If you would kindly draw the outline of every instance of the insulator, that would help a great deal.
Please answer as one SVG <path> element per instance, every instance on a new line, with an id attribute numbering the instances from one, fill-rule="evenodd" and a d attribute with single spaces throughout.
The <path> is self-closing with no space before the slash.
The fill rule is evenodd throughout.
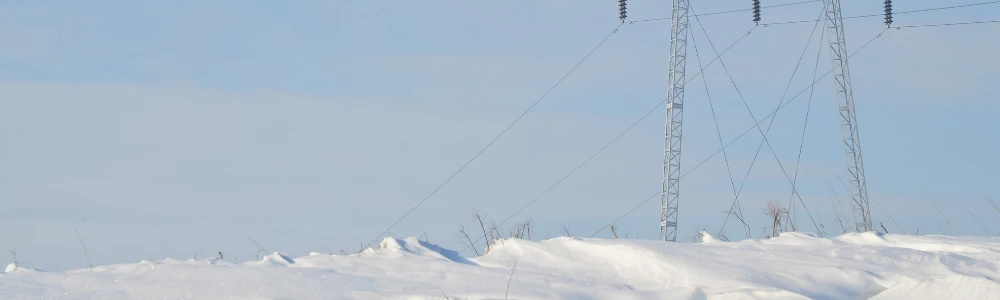
<path id="1" fill-rule="evenodd" d="M 753 14 L 754 18 L 753 21 L 758 24 L 761 19 L 760 14 L 761 16 L 761 11 L 760 0 L 753 0 Z"/>
<path id="2" fill-rule="evenodd" d="M 885 14 L 885 20 L 884 24 L 888 26 L 892 24 L 893 23 L 892 16 L 892 1 L 890 0 L 885 0 L 884 2 Z"/>
<path id="3" fill-rule="evenodd" d="M 627 16 L 626 11 L 626 0 L 619 0 L 620 16 L 619 18 L 621 19 L 623 23 L 624 23 Z"/>

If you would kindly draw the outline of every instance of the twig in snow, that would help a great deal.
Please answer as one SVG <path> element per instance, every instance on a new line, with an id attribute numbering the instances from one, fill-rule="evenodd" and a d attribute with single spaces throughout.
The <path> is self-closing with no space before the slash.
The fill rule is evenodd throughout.
<path id="1" fill-rule="evenodd" d="M 960 230 L 956 228 L 953 224 L 942 211 L 937 203 L 933 201 L 929 200 L 929 201 L 934 208 L 945 218 L 947 222 L 948 223 L 945 224 L 950 226 L 954 229 L 960 234 L 964 236 L 964 233 Z"/>
<path id="2" fill-rule="evenodd" d="M 9 254 L 10 252 L 13 258 L 13 263 L 15 267 L 16 268 L 17 268 L 18 262 L 16 255 L 16 251 L 10 249 Z"/>
<path id="3" fill-rule="evenodd" d="M 569 232 L 567 227 L 565 226 L 567 225 L 561 225 L 561 228 L 565 234 L 569 237 L 573 237 L 571 233 Z"/>
<path id="4" fill-rule="evenodd" d="M 988 236 L 992 236 L 992 235 L 986 227 L 969 209 L 965 208 L 964 208 L 981 226 L 987 234 Z"/>
<path id="5" fill-rule="evenodd" d="M 847 232 L 847 230 L 843 223 L 840 212 L 842 209 L 841 202 L 832 185 L 828 182 L 827 182 L 831 192 L 835 199 L 834 205 L 833 209 L 835 217 L 835 222 L 842 230 L 839 234 L 843 234 Z"/>
<path id="6" fill-rule="evenodd" d="M 744 214 L 741 206 L 738 202 L 734 202 L 734 206 L 730 210 L 726 212 L 729 215 L 733 215 L 744 227 L 744 232 L 747 239 L 752 239 L 752 234 L 750 228 L 744 217 Z M 722 236 L 725 229 L 725 222 L 723 225 L 717 232 L 717 236 Z"/>
<path id="7" fill-rule="evenodd" d="M 246 237 L 262 251 L 268 253 L 270 253 L 266 250 L 254 240 L 249 236 Z"/>
<path id="8" fill-rule="evenodd" d="M 504 299 L 506 300 L 508 297 L 510 286 L 514 272 L 516 268 L 516 263 L 518 262 L 515 260 L 513 265 L 512 268 L 509 278 L 506 291 L 505 292 L 505 297 Z"/>
<path id="9" fill-rule="evenodd" d="M 494 240 L 495 240 L 499 240 L 503 245 L 504 242 L 501 234 L 499 233 L 498 226 L 496 223 L 491 221 L 491 225 L 490 230 L 491 234 L 494 235 Z M 494 245 L 495 245 L 495 241 L 494 241 Z"/>
<path id="10" fill-rule="evenodd" d="M 994 203 L 992 199 L 984 195 L 980 194 L 980 197 L 989 202 L 994 209 L 1000 214 L 1000 207 L 999 207 Z"/>
<path id="11" fill-rule="evenodd" d="M 436 286 L 439 290 L 444 296 L 446 300 L 450 300 L 450 299 L 447 294 L 443 291 L 444 290 L 439 287 L 441 286 L 437 286 L 436 284 Z"/>
<path id="12" fill-rule="evenodd" d="M 900 229 L 903 234 L 907 234 L 906 230 L 898 223 L 890 213 L 881 206 L 879 202 L 875 201 L 872 200 L 872 204 L 873 202 L 888 218 Z"/>
<path id="13" fill-rule="evenodd" d="M 91 273 L 93 273 L 93 265 L 90 260 L 88 251 L 86 246 L 84 240 L 78 230 L 74 225 L 74 230 L 78 236 L 79 239 L 83 248 Z"/>
<path id="14" fill-rule="evenodd" d="M 702 236 L 707 233 L 706 228 L 699 228 L 695 226 L 692 227 L 694 234 L 691 238 L 691 243 L 698 243 L 702 241 Z"/>
<path id="15" fill-rule="evenodd" d="M 480 215 L 479 211 L 473 209 L 473 214 L 478 222 L 480 223 L 482 231 L 483 231 L 483 237 L 485 241 L 486 245 L 486 247 L 484 251 L 484 253 L 488 253 L 490 249 L 491 241 L 487 233 L 486 227 L 481 215 Z"/>
<path id="16" fill-rule="evenodd" d="M 523 223 L 513 225 L 513 229 L 511 231 L 510 238 L 524 239 L 531 240 L 530 233 L 532 225 L 531 222 L 531 218 L 527 218 Z"/>
<path id="17" fill-rule="evenodd" d="M 466 232 L 464 230 L 464 226 L 462 227 L 460 227 L 459 234 L 460 234 L 466 238 L 469 243 L 469 246 L 475 250 L 477 256 L 481 256 L 480 255 L 473 242 Z"/>
<path id="18" fill-rule="evenodd" d="M 848 198 L 850 197 L 851 193 L 850 189 L 848 188 L 845 180 L 839 176 L 836 176 L 844 189 L 848 196 Z M 851 213 L 854 223 L 854 224 L 858 224 L 857 215 L 857 214 L 853 212 L 853 210 L 852 209 Z"/>
<path id="19" fill-rule="evenodd" d="M 720 232 L 715 238 L 721 240 L 728 242 L 730 241 L 727 236 L 723 233 Z"/>

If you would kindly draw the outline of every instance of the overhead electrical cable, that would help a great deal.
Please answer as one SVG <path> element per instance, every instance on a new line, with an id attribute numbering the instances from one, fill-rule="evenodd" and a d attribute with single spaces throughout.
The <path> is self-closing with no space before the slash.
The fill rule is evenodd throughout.
<path id="1" fill-rule="evenodd" d="M 797 99 L 798 97 L 811 88 L 818 82 L 830 74 L 832 70 L 825 72 L 825 73 L 792 97 L 777 107 L 777 109 L 765 116 L 755 124 L 741 133 L 741 134 L 731 140 L 718 150 L 681 175 L 682 178 L 696 170 L 706 162 L 713 158 L 725 149 L 747 134 L 760 126 L 760 124 L 767 120 L 788 104 Z M 663 192 L 659 190 L 655 194 L 638 203 L 630 209 L 610 223 L 606 225 L 590 236 L 595 236 L 613 224 L 647 203 Z M 848 58 L 852 57 L 864 49 L 870 44 L 881 36 L 887 30 L 883 30 L 860 47 L 848 56 Z"/>
<path id="2" fill-rule="evenodd" d="M 908 232 L 894 219 L 894 217 L 886 210 L 876 201 L 871 201 L 871 197 L 869 200 L 874 203 L 901 231 L 905 234 Z M 847 186 L 846 182 L 842 178 L 838 176 L 838 179 L 844 189 L 849 193 L 849 189 Z"/>
<path id="3" fill-rule="evenodd" d="M 739 207 L 738 200 L 753 168 L 765 141 L 763 138 L 760 144 L 759 144 L 754 156 L 742 181 L 738 192 L 724 220 L 723 224 L 720 228 L 719 233 L 723 232 L 733 209 Z M 818 26 L 819 22 L 816 22 L 799 57 L 791 75 L 778 102 L 779 106 L 784 101 L 791 86 L 807 50 L 813 39 L 815 33 Z M 765 139 L 776 119 L 777 110 L 776 110 L 763 134 Z M 818 43 L 822 43 L 823 32 L 822 32 Z M 810 100 L 813 87 L 810 86 Z M 793 183 L 793 194 L 794 192 L 794 181 Z M 815 73 L 813 78 L 815 81 Z M 824 12 L 821 9 L 821 14 Z"/>
<path id="4" fill-rule="evenodd" d="M 547 189 L 540 195 L 527 203 L 519 209 L 512 215 L 508 217 L 502 222 L 498 226 L 502 225 L 532 204 L 553 188 L 559 185 L 564 180 L 573 174 L 577 170 L 585 165 L 592 159 L 601 153 L 609 146 L 615 142 L 623 135 L 630 131 L 634 126 L 647 117 L 654 111 L 665 103 L 668 99 L 664 99 L 645 113 L 645 114 L 633 122 L 632 125 L 627 128 L 597 151 L 593 155 L 571 171 L 565 176 Z M 741 41 L 745 37 L 749 35 L 753 28 L 752 28 L 747 33 L 743 35 L 731 44 L 726 50 L 722 52 L 709 63 L 705 68 L 709 67 L 713 63 L 718 60 L 721 56 L 726 54 L 730 49 Z M 700 69 L 695 75 L 701 74 L 706 69 Z M 689 78 L 687 82 L 694 80 L 694 78 Z"/>
<path id="5" fill-rule="evenodd" d="M 666 103 L 667 99 L 664 99 L 655 106 L 649 109 L 646 113 L 636 120 L 627 128 L 572 170 L 567 174 L 536 197 L 521 207 L 513 214 L 504 219 L 498 226 L 502 226 L 529 206 L 535 203 L 546 194 L 557 186 L 601 153 L 620 138 L 632 129 L 639 123 L 664 104 Z M 719 59 L 720 56 L 725 54 L 752 32 L 753 28 L 750 28 L 747 33 L 743 35 L 731 44 L 708 64 L 699 70 L 695 75 L 696 76 L 703 73 L 707 67 Z M 472 243 L 480 242 L 484 237 L 480 237 Z M 696 79 L 692 76 L 686 83 Z M 462 252 L 470 247 L 466 246 L 467 247 L 458 252 Z"/>
<path id="6" fill-rule="evenodd" d="M 809 96 L 806 109 L 802 132 L 800 136 L 800 144 L 798 148 L 798 152 L 794 171 L 793 180 L 792 191 L 789 202 L 789 215 L 793 217 L 792 221 L 794 224 L 794 214 L 790 212 L 794 211 L 794 199 L 798 176 L 801 164 L 801 160 L 804 147 L 804 143 L 811 110 L 811 105 L 813 101 L 814 91 L 814 86 L 810 87 Z M 814 70 L 812 78 L 815 81 L 819 68 L 819 63 L 821 54 L 823 37 L 825 36 L 825 31 L 822 31 L 819 39 L 820 43 L 817 48 L 816 57 L 814 65 Z"/>
<path id="7" fill-rule="evenodd" d="M 886 214 L 893 223 L 905 234 L 907 234 L 907 231 L 892 217 L 890 213 L 881 206 L 878 202 L 872 201 L 882 212 Z"/>
<path id="8" fill-rule="evenodd" d="M 391 230 L 396 225 L 429 199 L 479 157 L 514 126 L 526 115 L 532 110 L 568 77 L 607 41 L 618 31 L 622 24 L 619 24 L 606 36 L 551 87 L 541 96 L 536 100 L 515 119 L 503 130 L 478 152 L 431 192 L 385 230 L 365 246 L 369 248 L 372 244 Z"/>
<path id="9" fill-rule="evenodd" d="M 498 227 L 503 225 L 529 206 L 536 202 L 551 190 L 563 182 L 564 180 L 572 175 L 595 157 L 604 151 L 608 147 L 633 128 L 640 122 L 665 103 L 668 99 L 663 99 L 634 122 L 627 128 L 583 162 L 554 184 L 520 208 L 513 214 L 503 220 Z M 753 31 L 754 27 L 751 27 L 747 32 L 731 44 L 723 51 L 716 56 L 713 60 L 698 71 L 694 76 L 701 74 L 723 55 L 724 55 Z M 482 236 L 473 242 L 482 241 Z M 695 79 L 694 77 L 689 79 L 685 83 L 689 82 Z M 459 252 L 461 252 L 469 248 L 468 246 Z"/>
<path id="10" fill-rule="evenodd" d="M 950 6 L 930 8 L 898 12 L 892 11 L 893 15 L 924 12 L 951 9 L 962 8 L 985 5 L 996 4 L 1000 3 L 1000 1 L 991 1 L 987 2 L 984 2 Z M 777 22 L 761 24 L 762 26 L 777 25 L 792 24 L 813 22 L 818 20 L 800 20 L 798 21 L 791 21 Z M 883 17 L 886 15 L 879 13 L 881 14 L 872 14 L 844 17 L 841 19 L 855 19 L 860 18 Z M 964 24 L 959 24 L 955 23 L 955 25 L 966 25 Z M 895 26 L 898 27 L 908 27 L 906 26 Z M 970 24 L 975 24 L 974 22 L 970 22 Z"/>
<path id="11" fill-rule="evenodd" d="M 909 25 L 895 26 L 898 28 L 909 28 L 930 27 L 949 26 L 966 25 L 983 24 L 996 23 L 1000 23 L 1000 20 L 988 20 L 986 21 L 979 21 L 965 22 L 951 23 L 931 24 L 927 24 Z"/>
<path id="12" fill-rule="evenodd" d="M 782 94 L 781 98 L 778 102 L 779 106 L 783 102 L 789 90 L 809 46 L 819 24 L 819 21 L 815 22 L 811 32 L 797 62 Z M 763 145 L 767 142 L 766 137 L 769 134 L 777 115 L 776 116 L 777 110 L 775 114 L 771 119 L 763 135 L 764 139 L 760 142 L 750 165 L 750 168 L 743 179 L 740 188 L 741 193 L 749 177 L 750 171 L 754 165 L 762 149 Z M 769 148 L 773 154 L 775 154 L 775 159 L 782 168 L 782 172 L 785 173 L 784 169 L 777 157 L 773 149 L 770 149 L 770 144 L 768 143 Z M 794 181 L 791 182 L 793 197 L 797 196 L 797 189 L 796 191 Z M 821 31 L 821 35 L 818 41 L 822 44 L 822 38 L 825 32 Z M 790 205 L 789 216 L 792 216 L 792 205 Z M 825 12 L 825 8 L 819 12 L 821 16 Z M 813 85 L 810 89 L 810 98 L 814 87 Z M 725 220 L 722 227 L 724 229 L 726 222 Z M 728 214 L 726 218 L 728 221 Z M 749 107 L 747 107 L 747 108 L 749 112 Z"/>
<path id="13" fill-rule="evenodd" d="M 753 10 L 753 8 L 749 8 L 745 9 L 740 9 L 699 14 L 693 16 L 706 16 L 732 13 L 743 12 Z M 774 8 L 795 5 L 824 1 L 822 0 L 810 0 L 806 1 L 802 1 L 790 3 L 780 4 L 768 6 L 763 6 L 760 8 Z M 669 20 L 671 17 L 663 17 L 662 18 L 642 19 L 644 20 L 627 21 L 631 24 L 642 22 Z"/>
<path id="14" fill-rule="evenodd" d="M 382 163 L 368 169 L 370 171 L 360 180 L 351 186 L 358 188 L 364 184 L 387 165 L 397 160 L 409 149 L 420 143 L 432 134 L 445 123 L 454 118 L 455 114 L 450 114 L 441 118 L 425 132 L 415 139 L 400 146 L 397 152 L 393 158 L 378 160 Z M 513 68 L 521 63 L 527 56 L 530 51 L 524 51 L 517 59 L 509 64 L 499 73 L 486 83 L 491 86 L 510 72 Z M 558 32 L 574 17 L 579 14 L 574 14 L 566 17 L 561 23 L 545 36 L 543 37 L 543 41 L 550 41 L 554 35 Z M 460 96 L 475 89 L 475 87 L 470 87 L 459 91 L 454 95 Z M 477 98 L 488 90 L 486 89 L 480 89 L 470 98 Z M 341 193 L 341 199 L 347 197 L 349 193 Z M 542 45 L 541 43 L 529 43 L 535 47 Z"/>
<path id="15" fill-rule="evenodd" d="M 741 92 L 740 91 L 732 75 L 723 60 L 720 57 L 720 63 L 731 82 L 741 101 L 744 105 L 753 121 L 756 122 L 757 120 Z M 791 178 L 789 178 L 787 172 L 767 138 L 767 134 L 759 127 L 757 127 L 758 131 L 761 133 L 764 143 L 768 146 L 784 176 L 791 185 L 792 183 Z M 699 18 L 696 15 L 695 19 L 709 43 L 713 51 L 717 51 L 711 39 Z M 793 189 L 793 191 L 802 203 L 818 234 L 823 235 L 814 219 L 802 200 L 800 195 Z M 805 53 L 805 49 L 804 48 L 802 57 L 800 57 L 799 62 L 796 66 L 795 71 L 792 76 L 793 78 Z M 775 117 L 771 119 L 771 125 L 776 118 Z M 815 32 L 816 24 L 814 26 L 813 34 Z M 694 11 L 693 7 L 688 8 Z M 811 42 L 812 34 L 810 36 L 810 40 Z M 779 106 L 781 102 L 779 99 Z"/>
<path id="16" fill-rule="evenodd" d="M 720 147 L 724 146 L 724 142 L 718 120 L 713 101 L 712 100 L 706 77 L 702 72 L 700 76 L 701 77 L 713 119 Z M 728 178 L 730 182 L 732 191 L 735 199 L 739 198 L 739 192 L 737 191 L 731 168 L 726 151 L 723 149 L 722 153 L 727 170 Z M 690 39 L 694 48 L 694 50 L 699 68 L 703 68 L 696 40 L 697 40 L 696 35 L 691 35 Z M 748 239 L 752 236 L 749 228 L 744 222 L 745 228 L 744 232 Z M 735 201 L 736 210 L 742 220 L 742 210 Z M 730 209 L 730 213 L 735 209 L 731 207 Z"/>

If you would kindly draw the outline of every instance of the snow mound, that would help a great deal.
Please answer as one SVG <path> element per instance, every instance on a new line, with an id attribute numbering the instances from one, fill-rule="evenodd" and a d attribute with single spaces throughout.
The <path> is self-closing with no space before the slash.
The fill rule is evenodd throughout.
<path id="1" fill-rule="evenodd" d="M 38 272 L 42 270 L 24 267 L 23 265 L 20 265 L 13 263 L 7 265 L 3 273 L 24 272 Z"/>
<path id="2" fill-rule="evenodd" d="M 296 262 L 289 254 L 281 252 L 275 252 L 263 257 L 260 261 L 251 263 L 252 264 L 266 266 L 289 266 L 295 264 Z"/>
<path id="3" fill-rule="evenodd" d="M 668 243 L 659 241 L 564 238 L 535 241 L 514 239 L 498 240 L 484 256 L 470 258 L 415 238 L 387 238 L 375 249 L 352 255 L 331 255 L 316 253 L 296 258 L 279 251 L 254 262 L 232 263 L 221 260 L 167 260 L 95 267 L 92 275 L 88 269 L 60 272 L 21 272 L 23 265 L 0 275 L 0 298 L 147 299 L 159 298 L 240 299 L 462 299 L 700 299 L 996 299 L 1000 293 L 1000 238 L 894 235 L 874 233 L 852 233 L 833 238 L 821 238 L 809 233 L 784 233 L 770 239 L 722 242 L 705 233 L 701 243 Z"/>
<path id="4" fill-rule="evenodd" d="M 466 264 L 476 264 L 462 256 L 456 251 L 445 249 L 413 237 L 402 239 L 387 237 L 380 244 L 380 249 L 361 252 L 365 255 L 387 259 L 391 258 L 396 259 L 424 259 L 448 261 Z"/>

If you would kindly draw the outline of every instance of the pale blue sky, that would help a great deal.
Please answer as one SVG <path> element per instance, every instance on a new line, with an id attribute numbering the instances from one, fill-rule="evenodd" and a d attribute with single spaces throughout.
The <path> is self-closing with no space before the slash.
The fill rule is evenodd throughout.
<path id="1" fill-rule="evenodd" d="M 221 251 L 241 260 L 252 259 L 256 248 L 245 237 L 251 236 L 269 250 L 293 253 L 356 251 L 435 188 L 551 86 L 619 23 L 616 0 L 558 1 L 0 1 L 0 215 L 0 246 L 16 250 L 21 261 L 36 269 L 75 268 L 86 265 L 74 227 L 84 235 L 94 264 L 130 262 L 157 257 L 205 257 Z M 999 126 L 992 119 L 1000 110 L 992 90 L 1000 71 L 1000 26 L 991 24 L 890 30 L 850 61 L 870 192 L 909 232 L 938 233 L 938 221 L 948 234 L 985 235 L 965 209 L 972 210 L 994 235 L 1000 233 L 1000 216 L 978 194 L 999 198 L 996 151 Z M 599 50 L 486 153 L 391 231 L 395 236 L 427 235 L 432 242 L 460 250 L 455 234 L 460 226 L 474 226 L 468 212 L 478 208 L 498 223 L 547 188 L 665 97 L 669 21 L 624 24 Z M 589 235 L 660 188 L 664 113 L 662 107 L 573 176 L 514 219 L 535 218 L 537 239 L 557 235 L 564 223 L 574 235 Z M 723 58 L 757 117 L 773 109 L 808 38 L 813 23 L 759 27 Z M 833 201 L 828 182 L 845 198 L 836 177 L 845 174 L 832 82 L 828 78 L 817 83 L 799 177 L 802 198 L 830 233 L 833 229 Z M 682 181 L 681 238 L 688 238 L 696 227 L 718 229 L 733 198 L 721 155 Z M 718 149 L 718 141 L 700 78 L 688 85 L 683 164 L 685 171 Z M 757 238 L 766 223 L 760 210 L 768 200 L 788 201 L 791 192 L 770 152 L 764 149 L 741 197 Z M 705 72 L 726 141 L 753 124 L 718 63 Z M 794 166 L 807 98 L 800 98 L 781 111 L 769 138 L 786 168 Z M 897 25 L 989 20 L 1000 18 L 1000 4 L 895 16 Z M 750 12 L 701 17 L 716 47 L 725 47 L 752 27 Z M 654 199 L 619 223 L 621 232 L 647 239 L 657 235 L 659 201 Z M 747 170 L 761 136 L 755 131 L 733 144 L 728 153 L 737 181 Z M 855 49 L 884 29 L 880 17 L 846 20 L 848 48 Z M 815 18 L 822 6 L 818 2 L 764 10 L 763 23 Z M 667 1 L 632 0 L 628 14 L 634 20 L 669 16 Z M 807 86 L 818 46 L 814 38 L 791 89 L 793 94 Z M 750 1 L 691 1 L 700 13 L 746 8 Z M 881 2 L 844 0 L 845 16 L 881 13 Z M 944 6 L 938 1 L 899 1 L 896 11 Z M 704 61 L 714 57 L 698 26 L 692 28 Z M 932 200 L 942 203 L 954 229 L 927 203 Z M 895 233 L 899 229 L 877 208 L 872 215 Z M 826 52 L 820 55 L 820 74 L 831 67 Z M 798 227 L 812 231 L 812 224 L 800 213 Z M 733 239 L 742 235 L 732 223 L 727 230 Z M 688 70 L 698 69 L 691 47 Z M 797 1 L 764 1 L 764 6 Z"/>

